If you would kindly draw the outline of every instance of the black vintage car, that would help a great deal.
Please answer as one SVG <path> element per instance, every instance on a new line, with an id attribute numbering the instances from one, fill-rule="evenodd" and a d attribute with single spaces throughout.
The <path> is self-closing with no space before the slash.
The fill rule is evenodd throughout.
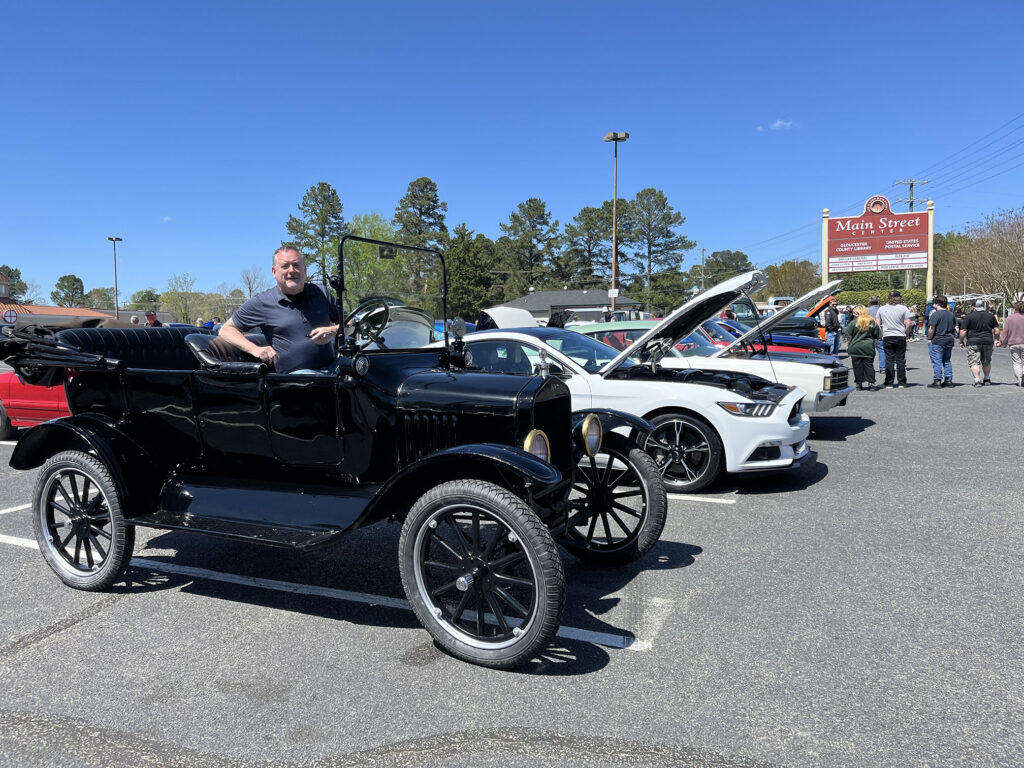
<path id="1" fill-rule="evenodd" d="M 350 530 L 381 521 L 401 521 L 399 566 L 404 588 L 418 618 L 440 646 L 463 660 L 494 667 L 511 667 L 529 660 L 552 640 L 562 617 L 564 578 L 557 542 L 581 558 L 608 565 L 628 562 L 648 551 L 660 536 L 667 508 L 664 488 L 650 458 L 611 428 L 651 428 L 633 417 L 609 412 L 571 413 L 569 391 L 557 378 L 508 376 L 474 370 L 460 339 L 450 339 L 446 322 L 442 348 L 423 348 L 433 340 L 433 319 L 426 311 L 375 298 L 352 309 L 337 340 L 337 371 L 329 375 L 278 374 L 205 329 L 173 328 L 8 329 L 0 340 L 0 355 L 32 381 L 62 377 L 72 415 L 24 431 L 9 462 L 16 469 L 41 468 L 33 499 L 34 526 L 43 556 L 65 585 L 99 591 L 119 580 L 131 557 L 136 526 L 187 531 L 305 550 L 329 544 Z M 446 275 L 439 252 L 346 237 L 339 251 L 339 272 L 331 281 L 343 298 L 346 248 L 355 248 L 355 267 L 366 266 L 365 249 L 380 249 L 393 279 L 439 288 L 440 311 L 446 316 Z M 396 251 L 415 255 L 411 271 L 395 273 Z"/>

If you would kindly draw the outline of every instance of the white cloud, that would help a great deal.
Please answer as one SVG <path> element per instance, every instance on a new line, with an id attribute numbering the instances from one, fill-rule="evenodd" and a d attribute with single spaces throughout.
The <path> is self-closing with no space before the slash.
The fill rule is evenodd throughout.
<path id="1" fill-rule="evenodd" d="M 764 127 L 762 125 L 758 125 L 756 128 L 757 133 L 758 132 L 762 132 L 764 131 Z"/>
<path id="2" fill-rule="evenodd" d="M 779 118 L 771 126 L 771 130 L 788 129 L 791 127 L 793 123 L 792 119 L 783 119 Z"/>
<path id="3" fill-rule="evenodd" d="M 166 215 L 162 217 L 162 221 L 165 223 L 172 221 L 172 217 Z"/>

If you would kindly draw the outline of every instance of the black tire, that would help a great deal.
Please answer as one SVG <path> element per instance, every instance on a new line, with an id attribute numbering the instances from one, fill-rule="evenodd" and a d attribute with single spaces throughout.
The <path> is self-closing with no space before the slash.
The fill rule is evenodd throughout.
<path id="1" fill-rule="evenodd" d="M 34 490 L 33 509 L 34 530 L 41 552 L 48 565 L 66 585 L 85 591 L 98 591 L 108 588 L 122 576 L 133 552 L 135 533 L 134 527 L 126 525 L 123 515 L 122 496 L 107 467 L 95 457 L 79 451 L 67 451 L 50 458 L 43 466 Z"/>
<path id="2" fill-rule="evenodd" d="M 648 552 L 658 541 L 665 525 L 667 506 L 665 485 L 658 468 L 650 457 L 630 439 L 615 433 L 604 435 L 601 451 L 594 457 L 584 457 L 578 466 L 573 481 L 570 524 L 562 543 L 565 548 L 581 560 L 601 565 L 619 565 L 634 561 Z"/>
<path id="3" fill-rule="evenodd" d="M 17 428 L 13 426 L 1 402 L 0 405 L 0 440 L 13 440 L 17 433 Z"/>
<path id="4" fill-rule="evenodd" d="M 722 470 L 723 460 L 722 442 L 714 429 L 696 417 L 680 413 L 668 413 L 651 419 L 656 429 L 642 437 L 643 448 L 653 460 L 663 478 L 669 492 L 690 493 L 702 490 L 714 482 Z"/>
<path id="5" fill-rule="evenodd" d="M 475 479 L 446 482 L 428 491 L 414 504 L 403 525 L 399 547 L 401 576 L 406 593 L 416 615 L 438 645 L 453 656 L 472 663 L 493 668 L 512 668 L 526 663 L 551 642 L 560 625 L 564 599 L 564 578 L 561 560 L 549 530 L 525 502 L 500 486 Z"/>

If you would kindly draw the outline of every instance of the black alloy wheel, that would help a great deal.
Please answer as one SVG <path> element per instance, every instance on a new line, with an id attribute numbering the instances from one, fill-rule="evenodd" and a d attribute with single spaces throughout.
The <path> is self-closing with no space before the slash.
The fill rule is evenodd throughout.
<path id="1" fill-rule="evenodd" d="M 36 484 L 33 502 L 33 517 L 35 534 L 41 551 L 48 565 L 66 585 L 82 590 L 95 591 L 106 589 L 121 577 L 132 555 L 135 535 L 134 527 L 126 525 L 123 515 L 122 496 L 107 467 L 95 457 L 80 451 L 68 451 L 56 455 L 45 463 Z"/>
<path id="2" fill-rule="evenodd" d="M 548 529 L 524 501 L 502 487 L 484 481 L 462 480 L 443 483 L 424 494 L 408 513 L 400 538 L 400 570 L 406 594 L 420 622 L 443 649 L 461 660 L 494 668 L 512 668 L 526 663 L 551 642 L 560 624 L 564 598 L 564 576 L 558 551 Z"/>
<path id="3" fill-rule="evenodd" d="M 648 552 L 659 540 L 666 520 L 667 500 L 665 485 L 658 468 L 650 457 L 630 439 L 615 433 L 605 434 L 600 453 L 592 457 L 584 456 L 576 467 L 570 499 L 570 516 L 568 529 L 561 542 L 565 548 L 582 560 L 602 565 L 620 565 L 636 560 Z"/>
<path id="4" fill-rule="evenodd" d="M 651 420 L 656 428 L 642 439 L 643 448 L 653 460 L 669 492 L 688 493 L 699 491 L 710 485 L 720 474 L 723 462 L 723 447 L 719 437 L 713 428 L 696 417 L 679 413 L 671 413 L 658 416 Z"/>

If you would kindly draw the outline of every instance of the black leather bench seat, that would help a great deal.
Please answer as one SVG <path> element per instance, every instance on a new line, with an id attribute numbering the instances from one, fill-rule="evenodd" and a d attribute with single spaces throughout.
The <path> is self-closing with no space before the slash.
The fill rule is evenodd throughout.
<path id="1" fill-rule="evenodd" d="M 122 361 L 127 368 L 157 370 L 194 370 L 198 367 L 196 358 L 185 342 L 187 336 L 213 336 L 213 330 L 190 327 L 165 326 L 152 328 L 87 328 L 67 329 L 57 332 L 57 340 L 84 352 Z"/>

